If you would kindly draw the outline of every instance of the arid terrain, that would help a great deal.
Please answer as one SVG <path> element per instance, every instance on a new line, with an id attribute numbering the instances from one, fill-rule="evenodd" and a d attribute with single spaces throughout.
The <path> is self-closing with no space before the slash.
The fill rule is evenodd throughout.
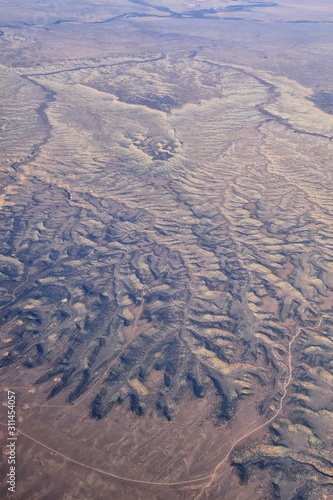
<path id="1" fill-rule="evenodd" d="M 329 0 L 268 2 L 208 0 L 166 0 L 156 5 L 145 0 L 87 1 L 16 1 L 0 4 L 0 209 L 0 295 L 1 497 L 35 500 L 333 500 L 333 92 L 333 7 Z M 16 392 L 17 454 L 15 495 L 7 491 L 7 390 Z"/>

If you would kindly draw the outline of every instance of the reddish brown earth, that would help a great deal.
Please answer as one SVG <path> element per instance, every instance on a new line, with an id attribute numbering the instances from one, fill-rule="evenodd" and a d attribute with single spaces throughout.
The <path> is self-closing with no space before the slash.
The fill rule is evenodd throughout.
<path id="1" fill-rule="evenodd" d="M 333 10 L 329 2 L 286 1 L 276 3 L 233 2 L 168 0 L 162 4 L 122 0 L 105 4 L 97 1 L 40 3 L 16 1 L 1 6 L 0 49 L 0 159 L 0 342 L 1 432 L 0 497 L 12 498 L 5 480 L 8 472 L 7 390 L 16 392 L 16 499 L 125 500 L 249 500 L 327 500 L 333 498 L 332 316 L 333 298 L 332 202 L 333 82 L 332 49 Z"/>

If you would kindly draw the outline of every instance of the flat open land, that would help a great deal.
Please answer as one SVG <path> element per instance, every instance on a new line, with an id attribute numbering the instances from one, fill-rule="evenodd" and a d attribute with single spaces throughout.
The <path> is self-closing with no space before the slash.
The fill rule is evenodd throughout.
<path id="1" fill-rule="evenodd" d="M 62 0 L 46 1 L 15 0 L 0 5 L 0 335 L 1 436 L 0 497 L 28 500 L 333 500 L 333 61 L 333 5 L 329 0 L 284 0 L 273 2 L 206 0 L 166 0 L 155 4 L 145 0 L 87 1 Z M 16 494 L 7 491 L 8 459 L 7 390 L 16 393 Z"/>

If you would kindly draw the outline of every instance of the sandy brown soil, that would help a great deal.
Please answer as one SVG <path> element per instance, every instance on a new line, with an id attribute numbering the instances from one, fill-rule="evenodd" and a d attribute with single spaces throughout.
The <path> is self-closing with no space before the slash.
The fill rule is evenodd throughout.
<path id="1" fill-rule="evenodd" d="M 333 9 L 328 1 L 235 2 L 171 0 L 158 4 L 142 1 L 37 3 L 16 1 L 0 8 L 1 183 L 0 320 L 1 448 L 1 498 L 10 498 L 5 479 L 8 472 L 7 390 L 16 391 L 17 429 L 17 499 L 211 500 L 295 499 L 326 500 L 333 498 L 332 349 L 333 266 L 332 227 L 333 76 L 332 53 Z"/>

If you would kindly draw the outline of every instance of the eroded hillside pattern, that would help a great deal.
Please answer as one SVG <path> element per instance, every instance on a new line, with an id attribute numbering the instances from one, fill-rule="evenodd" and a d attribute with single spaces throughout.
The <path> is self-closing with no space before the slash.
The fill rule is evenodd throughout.
<path id="1" fill-rule="evenodd" d="M 333 462 L 326 422 L 332 420 L 333 335 L 332 156 L 333 118 L 310 102 L 311 92 L 293 81 L 248 68 L 216 63 L 188 55 L 172 58 L 154 53 L 150 58 L 86 60 L 77 64 L 10 70 L 1 68 L 2 90 L 15 96 L 1 95 L 5 104 L 0 124 L 2 146 L 1 245 L 0 267 L 1 289 L 1 367 L 5 381 L 35 388 L 34 404 L 68 408 L 76 404 L 94 420 L 108 419 L 117 406 L 124 405 L 139 418 L 148 418 L 152 411 L 171 422 L 185 398 L 202 399 L 213 393 L 216 401 L 209 416 L 217 426 L 234 421 L 240 404 L 247 400 L 256 408 L 259 425 L 271 419 L 264 437 L 241 440 L 227 458 L 243 482 L 257 469 L 268 467 L 275 483 L 285 473 L 318 498 L 332 486 Z"/>

